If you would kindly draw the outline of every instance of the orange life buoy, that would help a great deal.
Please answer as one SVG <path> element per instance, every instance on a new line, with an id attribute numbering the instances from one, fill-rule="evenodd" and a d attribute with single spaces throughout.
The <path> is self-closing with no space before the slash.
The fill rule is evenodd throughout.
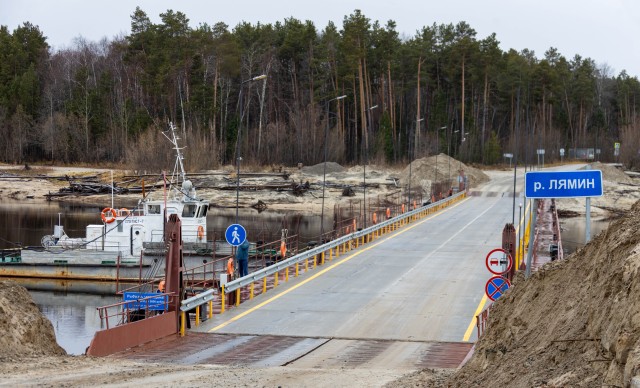
<path id="1" fill-rule="evenodd" d="M 373 219 L 373 223 L 376 224 L 377 222 L 377 213 L 375 212 L 373 212 L 372 219 Z"/>
<path id="2" fill-rule="evenodd" d="M 199 240 L 201 240 L 203 239 L 205 234 L 204 229 L 202 225 L 199 225 L 197 229 L 197 235 Z"/>
<path id="3" fill-rule="evenodd" d="M 281 257 L 284 259 L 286 255 L 287 250 L 286 245 L 284 241 L 283 242 L 282 240 L 280 249 Z"/>
<path id="4" fill-rule="evenodd" d="M 387 208 L 386 210 L 386 214 L 387 218 L 390 218 L 391 217 L 391 213 L 390 208 Z"/>
<path id="5" fill-rule="evenodd" d="M 118 215 L 121 217 L 125 217 L 129 215 L 130 213 L 130 211 L 126 208 L 122 208 L 118 210 Z"/>
<path id="6" fill-rule="evenodd" d="M 116 218 L 117 214 L 115 210 L 111 208 L 106 208 L 102 210 L 101 214 L 101 218 L 103 222 L 108 223 L 112 223 Z"/>
<path id="7" fill-rule="evenodd" d="M 405 211 L 405 205 L 404 202 L 401 206 L 401 210 L 403 214 Z"/>

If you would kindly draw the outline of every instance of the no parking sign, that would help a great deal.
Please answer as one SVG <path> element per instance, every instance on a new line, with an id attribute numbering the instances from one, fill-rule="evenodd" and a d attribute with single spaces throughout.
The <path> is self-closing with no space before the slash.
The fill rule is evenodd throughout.
<path id="1" fill-rule="evenodd" d="M 507 279 L 500 276 L 495 276 L 490 278 L 486 284 L 485 289 L 486 294 L 488 298 L 492 301 L 494 301 L 500 297 L 511 285 Z"/>

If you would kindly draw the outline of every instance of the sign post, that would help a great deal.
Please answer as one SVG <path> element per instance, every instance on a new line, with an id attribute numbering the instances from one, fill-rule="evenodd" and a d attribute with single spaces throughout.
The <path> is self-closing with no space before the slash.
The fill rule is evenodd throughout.
<path id="1" fill-rule="evenodd" d="M 508 158 L 509 160 L 509 164 L 510 162 L 509 168 L 511 168 L 511 164 L 513 156 L 513 154 L 511 153 L 504 153 L 503 156 L 504 158 Z"/>

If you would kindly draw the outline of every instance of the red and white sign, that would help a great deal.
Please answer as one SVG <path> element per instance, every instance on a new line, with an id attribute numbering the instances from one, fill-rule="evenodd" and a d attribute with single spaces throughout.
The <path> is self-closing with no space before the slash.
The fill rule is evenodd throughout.
<path id="1" fill-rule="evenodd" d="M 498 248 L 491 251 L 489 253 L 486 257 L 486 266 L 491 273 L 495 275 L 501 275 L 511 270 L 513 264 L 513 260 L 510 254 L 506 250 Z"/>

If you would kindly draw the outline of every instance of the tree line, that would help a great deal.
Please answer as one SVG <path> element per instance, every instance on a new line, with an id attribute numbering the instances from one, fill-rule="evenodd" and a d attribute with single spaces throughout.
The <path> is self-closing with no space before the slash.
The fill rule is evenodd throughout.
<path id="1" fill-rule="evenodd" d="M 222 22 L 190 28 L 187 15 L 167 9 L 156 25 L 139 6 L 131 16 L 130 34 L 94 43 L 78 37 L 70 47 L 52 52 L 44 32 L 27 21 L 11 32 L 7 26 L 0 26 L 0 159 L 10 163 L 45 161 L 56 163 L 121 163 L 131 168 L 155 170 L 170 166 L 173 156 L 161 133 L 170 121 L 177 125 L 187 146 L 185 163 L 189 169 L 215 168 L 240 158 L 254 164 L 316 164 L 326 159 L 344 164 L 367 163 L 401 163 L 442 151 L 466 162 L 490 164 L 503 162 L 503 153 L 512 153 L 520 162 L 535 163 L 537 149 L 545 149 L 545 161 L 560 159 L 559 149 L 595 148 L 597 159 L 639 165 L 640 135 L 640 82 L 623 71 L 615 76 L 609 66 L 578 55 L 568 60 L 552 47 L 539 59 L 530 49 L 501 51 L 496 34 L 481 39 L 466 22 L 425 26 L 410 37 L 401 37 L 393 20 L 382 25 L 356 10 L 344 18 L 341 28 L 330 22 L 320 31 L 312 22 L 288 18 L 274 24 L 240 23 L 232 29 Z M 619 158 L 614 157 L 614 141 L 622 144 Z"/>

